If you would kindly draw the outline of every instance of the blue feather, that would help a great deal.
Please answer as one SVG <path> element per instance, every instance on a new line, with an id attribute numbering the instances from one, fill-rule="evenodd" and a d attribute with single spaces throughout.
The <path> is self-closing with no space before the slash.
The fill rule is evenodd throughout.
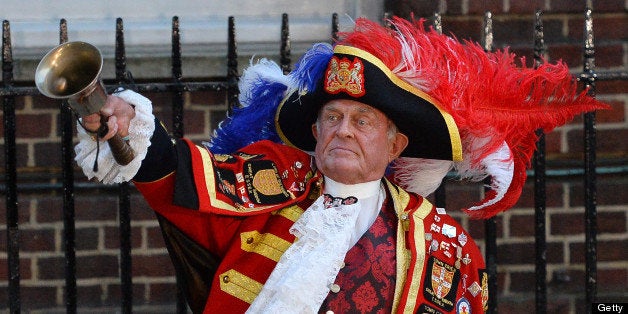
<path id="1" fill-rule="evenodd" d="M 322 76 L 326 70 L 327 65 L 333 54 L 333 49 L 331 45 L 327 43 L 316 43 L 311 49 L 307 51 L 301 59 L 296 63 L 295 68 L 289 75 L 297 84 L 300 91 L 306 90 L 307 91 L 312 91 L 316 89 L 316 84 Z"/>
<path id="2" fill-rule="evenodd" d="M 278 136 L 274 126 L 274 117 L 277 106 L 282 99 L 287 87 L 281 83 L 271 82 L 267 82 L 256 86 L 255 90 L 249 91 L 253 95 L 258 95 L 255 101 L 244 107 L 234 108 L 232 114 L 223 121 L 215 131 L 209 144 L 209 148 L 213 153 L 226 154 L 232 153 L 243 147 L 258 141 L 266 139 L 271 141 L 280 142 L 279 136 Z"/>
<path id="3" fill-rule="evenodd" d="M 245 71 L 240 82 L 240 99 L 241 107 L 234 108 L 230 116 L 222 121 L 212 136 L 209 143 L 204 143 L 212 153 L 221 154 L 230 154 L 245 146 L 261 140 L 270 140 L 276 142 L 282 142 L 276 131 L 274 120 L 277 108 L 280 103 L 288 94 L 296 90 L 303 91 L 312 91 L 316 88 L 316 84 L 323 74 L 333 53 L 331 45 L 324 43 L 319 43 L 314 45 L 312 49 L 308 50 L 295 66 L 295 70 L 287 76 L 283 75 L 279 67 L 273 61 L 263 60 L 258 64 L 252 66 Z"/>

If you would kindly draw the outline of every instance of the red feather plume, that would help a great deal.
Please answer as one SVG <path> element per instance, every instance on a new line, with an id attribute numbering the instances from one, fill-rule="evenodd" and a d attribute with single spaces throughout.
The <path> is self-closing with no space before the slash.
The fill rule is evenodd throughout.
<path id="1" fill-rule="evenodd" d="M 427 93 L 439 102 L 443 109 L 453 116 L 460 131 L 463 146 L 465 162 L 455 167 L 463 178 L 478 180 L 490 175 L 485 159 L 506 143 L 511 156 L 499 162 L 512 164 L 512 180 L 505 180 L 510 183 L 504 195 L 488 192 L 483 200 L 475 208 L 480 210 L 464 210 L 473 218 L 487 218 L 511 207 L 518 199 L 526 179 L 525 170 L 536 147 L 536 130 L 541 129 L 546 132 L 566 123 L 576 115 L 598 109 L 607 109 L 608 106 L 587 95 L 586 91 L 578 92 L 577 81 L 572 77 L 566 64 L 545 62 L 537 68 L 525 67 L 525 59 L 520 59 L 522 66 L 515 64 L 516 56 L 507 49 L 486 53 L 479 44 L 468 41 L 461 41 L 424 27 L 423 20 L 412 22 L 396 17 L 388 21 L 391 27 L 386 27 L 365 19 L 358 19 L 353 31 L 339 34 L 339 43 L 356 47 L 369 52 L 381 60 L 400 78 Z M 405 187 L 413 186 L 407 182 L 398 182 Z"/>

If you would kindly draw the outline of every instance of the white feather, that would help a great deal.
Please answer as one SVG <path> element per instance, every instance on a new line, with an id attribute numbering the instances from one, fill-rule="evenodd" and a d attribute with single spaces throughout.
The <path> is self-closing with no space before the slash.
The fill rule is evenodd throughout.
<path id="1" fill-rule="evenodd" d="M 452 167 L 454 162 L 446 160 L 441 160 L 417 158 L 410 158 L 402 157 L 395 160 L 393 167 L 395 170 L 395 178 L 399 185 L 408 191 L 413 192 L 425 197 L 434 192 L 440 185 L 443 179 Z"/>
<path id="2" fill-rule="evenodd" d="M 252 94 L 247 91 L 252 91 L 254 87 L 262 82 L 267 83 L 272 83 L 274 82 L 282 84 L 289 87 L 293 84 L 289 77 L 283 74 L 281 67 L 273 61 L 262 57 L 257 63 L 253 63 L 253 59 L 251 60 L 251 64 L 243 73 L 238 84 L 240 91 L 244 91 L 239 96 L 239 101 L 242 106 L 248 106 L 252 100 Z"/>

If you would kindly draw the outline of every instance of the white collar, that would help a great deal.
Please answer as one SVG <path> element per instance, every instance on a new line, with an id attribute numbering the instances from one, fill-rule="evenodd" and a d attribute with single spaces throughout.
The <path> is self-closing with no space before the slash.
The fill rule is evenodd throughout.
<path id="1" fill-rule="evenodd" d="M 324 185 L 323 192 L 332 196 L 346 198 L 344 197 L 353 196 L 359 199 L 357 200 L 363 199 L 377 195 L 379 191 L 381 180 L 376 180 L 362 183 L 354 184 L 345 184 L 337 182 L 325 176 L 324 179 Z"/>

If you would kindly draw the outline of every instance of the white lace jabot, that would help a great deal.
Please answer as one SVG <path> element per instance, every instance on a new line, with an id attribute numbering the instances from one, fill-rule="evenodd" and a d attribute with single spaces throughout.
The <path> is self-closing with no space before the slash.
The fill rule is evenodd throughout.
<path id="1" fill-rule="evenodd" d="M 353 196 L 359 200 L 354 204 L 325 208 L 323 195 L 316 200 L 293 225 L 289 231 L 298 238 L 282 256 L 257 297 L 248 309 L 246 313 L 316 313 L 327 295 L 343 263 L 346 254 L 373 223 L 378 214 L 385 196 L 380 180 L 354 185 L 345 185 L 326 178 L 323 193 L 342 198 Z"/>

